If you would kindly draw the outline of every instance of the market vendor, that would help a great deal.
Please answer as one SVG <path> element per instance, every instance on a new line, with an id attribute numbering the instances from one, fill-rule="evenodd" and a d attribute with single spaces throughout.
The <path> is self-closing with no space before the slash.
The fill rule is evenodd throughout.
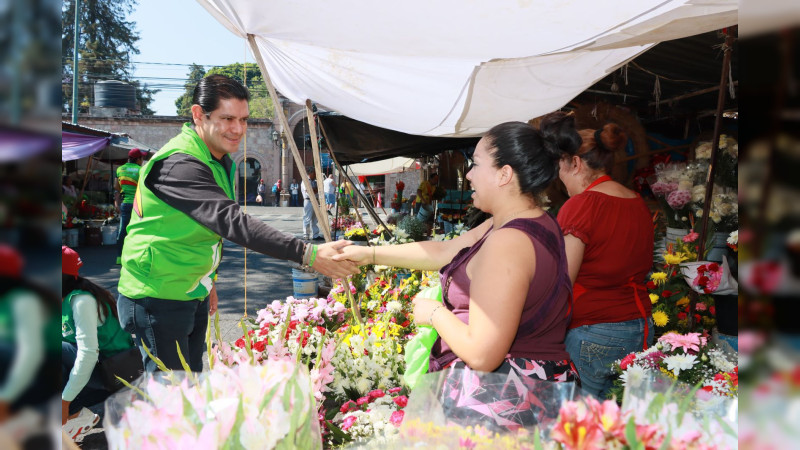
<path id="1" fill-rule="evenodd" d="M 128 162 L 117 168 L 116 173 L 117 178 L 114 185 L 115 193 L 114 203 L 117 210 L 120 214 L 120 221 L 117 238 L 117 247 L 118 247 L 116 264 L 120 264 L 122 250 L 127 233 L 126 228 L 130 221 L 133 207 L 133 200 L 137 188 L 142 161 L 146 153 L 134 147 L 128 154 Z"/>
<path id="2" fill-rule="evenodd" d="M 480 416 L 482 409 L 501 418 L 498 426 L 531 425 L 536 423 L 535 407 L 523 400 L 532 388 L 528 380 L 577 381 L 579 376 L 567 352 L 564 340 L 570 317 L 571 286 L 561 231 L 555 219 L 543 210 L 538 197 L 558 174 L 558 163 L 562 150 L 558 145 L 577 145 L 580 141 L 570 117 L 562 117 L 540 131 L 523 122 L 508 122 L 491 128 L 477 144 L 472 167 L 466 176 L 474 188 L 474 206 L 494 216 L 472 230 L 451 240 L 417 242 L 399 245 L 368 247 L 355 246 L 346 248 L 336 259 L 349 259 L 359 264 L 377 264 L 421 270 L 439 270 L 444 303 L 418 297 L 413 300 L 415 323 L 434 327 L 440 337 L 433 346 L 428 370 L 467 369 L 498 374 L 515 388 L 505 389 L 506 382 L 471 391 L 472 398 L 458 400 L 471 406 L 460 410 L 461 418 L 472 414 Z M 444 384 L 445 408 L 456 408 L 449 393 L 458 389 L 459 375 L 451 371 Z M 501 404 L 518 406 L 494 409 Z"/>
<path id="3" fill-rule="evenodd" d="M 350 243 L 345 241 L 314 245 L 272 228 L 260 220 L 243 213 L 235 199 L 234 186 L 236 167 L 230 155 L 237 151 L 247 129 L 249 91 L 237 81 L 223 75 L 210 75 L 199 81 L 194 90 L 191 109 L 193 124 L 185 124 L 181 132 L 158 151 L 142 168 L 125 245 L 123 249 L 118 304 L 121 324 L 129 333 L 135 333 L 137 346 L 143 344 L 169 368 L 182 370 L 175 341 L 192 371 L 202 371 L 207 315 L 216 312 L 218 299 L 214 285 L 225 239 L 270 256 L 302 264 L 332 278 L 342 278 L 359 271 L 351 262 L 335 262 L 331 258 Z M 141 349 L 147 371 L 156 371 L 156 365 Z"/>

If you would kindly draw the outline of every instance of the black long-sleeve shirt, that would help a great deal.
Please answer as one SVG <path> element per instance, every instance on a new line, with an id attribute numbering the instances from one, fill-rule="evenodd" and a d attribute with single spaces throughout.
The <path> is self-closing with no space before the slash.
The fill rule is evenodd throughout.
<path id="1" fill-rule="evenodd" d="M 217 183 L 210 168 L 195 157 L 181 153 L 176 153 L 168 157 L 154 163 L 144 182 L 146 187 L 152 191 L 158 198 L 226 239 L 257 252 L 281 259 L 302 263 L 303 253 L 305 243 L 291 235 L 280 231 L 251 216 L 244 213 L 236 202 L 227 197 L 224 191 Z M 218 161 L 225 168 L 225 172 L 229 173 L 233 163 L 229 155 L 225 155 Z"/>

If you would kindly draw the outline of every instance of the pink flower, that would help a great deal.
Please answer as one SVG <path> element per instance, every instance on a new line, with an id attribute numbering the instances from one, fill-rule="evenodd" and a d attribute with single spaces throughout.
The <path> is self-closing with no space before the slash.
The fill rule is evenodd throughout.
<path id="1" fill-rule="evenodd" d="M 346 417 L 343 422 L 341 428 L 342 430 L 346 430 L 350 428 L 354 423 L 357 419 L 356 416 L 351 415 L 351 416 Z"/>
<path id="2" fill-rule="evenodd" d="M 393 402 L 401 408 L 403 408 L 407 405 L 408 401 L 408 400 L 407 396 L 399 396 L 395 398 L 394 397 Z"/>
<path id="3" fill-rule="evenodd" d="M 381 397 L 385 396 L 385 392 L 379 388 L 368 393 L 369 400 L 373 400 L 377 398 L 381 398 Z"/>
<path id="4" fill-rule="evenodd" d="M 681 239 L 685 243 L 691 243 L 698 239 L 699 235 L 698 233 L 694 232 L 694 230 L 690 230 L 690 232 Z"/>
<path id="5" fill-rule="evenodd" d="M 342 405 L 340 409 L 340 412 L 344 413 L 357 409 L 357 407 L 356 403 L 351 400 Z"/>
<path id="6" fill-rule="evenodd" d="M 473 449 L 475 448 L 477 444 L 470 439 L 468 438 L 460 437 L 459 440 L 459 447 L 467 448 L 469 449 Z"/>
<path id="7" fill-rule="evenodd" d="M 398 427 L 400 426 L 403 420 L 404 416 L 404 411 L 400 410 L 398 411 L 393 412 L 390 418 L 390 423 Z"/>
<path id="8" fill-rule="evenodd" d="M 630 364 L 634 362 L 636 358 L 636 354 L 634 353 L 630 353 L 622 359 L 620 363 L 620 367 L 622 370 L 626 370 Z"/>
<path id="9" fill-rule="evenodd" d="M 356 400 L 358 406 L 362 406 L 365 404 L 369 403 L 371 399 L 368 397 L 362 397 Z"/>
<path id="10" fill-rule="evenodd" d="M 684 352 L 688 353 L 692 351 L 696 352 L 699 351 L 699 346 L 705 345 L 707 339 L 701 337 L 699 333 L 688 333 L 684 335 L 676 333 L 668 333 L 659 338 L 659 342 L 666 343 L 670 345 L 674 349 L 683 348 Z"/>
<path id="11" fill-rule="evenodd" d="M 702 302 L 698 302 L 695 306 L 695 310 L 700 312 L 708 310 L 706 304 Z"/>
<path id="12" fill-rule="evenodd" d="M 675 190 L 667 195 L 667 204 L 674 209 L 680 209 L 682 208 L 691 201 L 691 194 L 689 191 L 681 190 Z"/>
<path id="13" fill-rule="evenodd" d="M 402 387 L 396 387 L 388 389 L 388 393 L 390 394 L 394 394 L 399 393 L 402 389 Z"/>

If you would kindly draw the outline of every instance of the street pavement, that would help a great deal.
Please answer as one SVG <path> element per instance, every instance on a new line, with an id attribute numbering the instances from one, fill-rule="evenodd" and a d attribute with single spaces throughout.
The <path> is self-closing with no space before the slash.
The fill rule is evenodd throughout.
<path id="1" fill-rule="evenodd" d="M 242 336 L 238 325 L 246 313 L 248 317 L 255 318 L 256 312 L 274 300 L 283 300 L 294 293 L 291 272 L 294 263 L 274 258 L 248 250 L 225 239 L 223 256 L 219 269 L 217 288 L 219 298 L 220 326 L 223 341 L 232 341 Z M 121 267 L 115 264 L 116 250 L 115 246 L 76 247 L 84 264 L 81 269 L 81 275 L 88 278 L 117 295 L 117 284 Z M 274 228 L 302 239 L 302 207 L 287 207 L 257 206 L 247 205 L 247 213 L 260 219 Z M 85 449 L 106 449 L 107 445 L 101 422 L 85 438 L 81 447 Z M 364 208 L 359 211 L 371 227 L 372 221 L 368 217 Z M 91 408 L 94 412 L 102 415 L 102 404 Z"/>

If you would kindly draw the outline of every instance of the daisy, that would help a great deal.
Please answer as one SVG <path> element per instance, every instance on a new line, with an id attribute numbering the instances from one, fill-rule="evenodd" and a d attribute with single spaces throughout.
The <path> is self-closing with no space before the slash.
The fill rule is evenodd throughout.
<path id="1" fill-rule="evenodd" d="M 691 369 L 694 365 L 697 359 L 696 355 L 680 354 L 676 354 L 667 357 L 662 360 L 666 365 L 668 370 L 672 371 L 676 375 L 674 376 L 679 376 L 681 370 L 687 370 Z"/>

